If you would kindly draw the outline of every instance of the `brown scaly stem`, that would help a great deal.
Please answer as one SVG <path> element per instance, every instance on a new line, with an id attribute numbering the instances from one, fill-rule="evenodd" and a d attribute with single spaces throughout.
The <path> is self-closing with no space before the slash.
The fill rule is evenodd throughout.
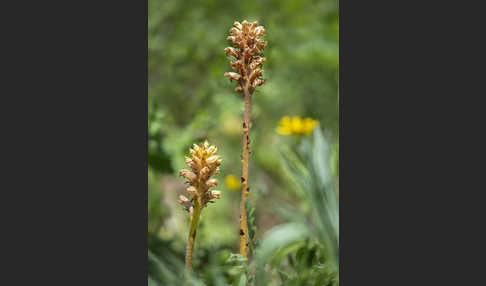
<path id="1" fill-rule="evenodd" d="M 245 85 L 244 91 L 245 95 L 245 108 L 243 128 L 243 143 L 242 166 L 242 175 L 241 180 L 242 190 L 241 194 L 240 215 L 240 253 L 245 259 L 248 255 L 248 230 L 246 210 L 246 200 L 249 194 L 248 178 L 249 174 L 249 159 L 250 137 L 250 105 L 251 95 L 248 89 L 248 85 Z"/>

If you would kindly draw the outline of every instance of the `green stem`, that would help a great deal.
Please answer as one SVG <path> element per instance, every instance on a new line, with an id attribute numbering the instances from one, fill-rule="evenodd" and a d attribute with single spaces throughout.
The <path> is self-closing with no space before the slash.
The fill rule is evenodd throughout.
<path id="1" fill-rule="evenodd" d="M 192 271 L 192 259 L 193 251 L 196 235 L 199 219 L 201 210 L 201 206 L 199 202 L 195 201 L 194 211 L 193 212 L 190 227 L 188 242 L 186 250 L 186 256 L 185 258 L 186 268 L 188 271 Z"/>

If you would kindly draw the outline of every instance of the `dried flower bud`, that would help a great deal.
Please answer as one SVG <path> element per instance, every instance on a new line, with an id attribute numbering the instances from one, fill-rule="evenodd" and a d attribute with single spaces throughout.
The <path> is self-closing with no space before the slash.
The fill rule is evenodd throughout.
<path id="1" fill-rule="evenodd" d="M 251 83 L 252 82 L 258 77 L 261 76 L 263 71 L 259 68 L 255 68 L 257 69 L 254 69 L 250 75 L 249 79 Z"/>
<path id="2" fill-rule="evenodd" d="M 195 182 L 197 178 L 196 174 L 190 171 L 185 169 L 181 169 L 179 173 L 179 175 L 184 177 L 189 180 L 189 181 L 191 184 Z"/>
<path id="3" fill-rule="evenodd" d="M 215 187 L 218 185 L 218 181 L 217 180 L 213 178 L 214 179 L 209 179 L 206 183 L 206 185 L 208 188 Z"/>
<path id="4" fill-rule="evenodd" d="M 242 67 L 243 66 L 241 62 L 242 61 L 236 60 L 238 61 L 231 61 L 230 63 L 232 68 L 235 70 L 239 71 Z"/>
<path id="5" fill-rule="evenodd" d="M 192 166 L 190 165 L 194 163 L 192 159 L 188 157 L 185 157 L 185 161 L 186 165 L 190 166 L 188 167 Z"/>
<path id="6" fill-rule="evenodd" d="M 231 80 L 233 80 L 238 81 L 241 77 L 241 75 L 237 73 L 233 72 L 225 72 L 224 75 L 225 76 L 229 78 L 231 82 Z"/>
<path id="7" fill-rule="evenodd" d="M 258 86 L 260 86 L 264 84 L 266 80 L 264 79 L 259 78 L 255 79 L 252 83 L 252 87 L 255 88 Z"/>
<path id="8" fill-rule="evenodd" d="M 233 26 L 240 30 L 242 29 L 242 25 L 237 21 L 235 21 L 233 25 L 235 25 Z"/>
<path id="9" fill-rule="evenodd" d="M 235 36 L 229 36 L 228 35 L 227 40 L 229 40 L 235 44 L 237 43 L 236 38 Z"/>
<path id="10" fill-rule="evenodd" d="M 197 157 L 193 157 L 193 160 L 196 165 L 196 170 L 195 168 L 194 172 L 197 173 L 197 169 L 199 169 L 202 164 L 201 159 Z"/>
<path id="11" fill-rule="evenodd" d="M 254 32 L 256 37 L 263 36 L 265 32 L 265 28 L 264 30 L 263 26 L 259 26 L 255 28 Z"/>
<path id="12" fill-rule="evenodd" d="M 208 178 L 210 173 L 210 169 L 206 166 L 202 168 L 199 175 L 200 175 L 201 179 L 205 180 L 206 179 Z"/>
<path id="13" fill-rule="evenodd" d="M 242 24 L 242 29 L 241 29 L 243 33 L 247 34 L 249 31 L 249 23 L 245 20 L 243 20 L 241 24 Z"/>
<path id="14" fill-rule="evenodd" d="M 187 157 L 185 157 L 185 161 L 187 165 L 191 168 L 193 172 L 197 170 L 197 163 L 193 160 Z"/>
<path id="15" fill-rule="evenodd" d="M 232 57 L 238 58 L 238 53 L 235 48 L 229 47 L 227 47 L 223 50 L 226 52 L 226 56 L 234 56 Z"/>
<path id="16" fill-rule="evenodd" d="M 262 65 L 262 64 L 266 59 L 263 57 L 261 57 L 257 56 L 257 58 L 256 56 L 254 60 L 249 66 L 251 70 L 253 70 L 257 68 L 257 67 Z"/>
<path id="17" fill-rule="evenodd" d="M 267 42 L 265 41 L 259 41 L 256 43 L 256 47 L 258 51 L 262 51 L 265 47 L 267 44 Z"/>
<path id="18" fill-rule="evenodd" d="M 193 209 L 193 206 L 190 200 L 184 196 L 182 195 L 180 195 L 179 198 L 178 203 L 182 205 L 183 205 L 186 210 L 187 211 L 191 213 Z"/>
<path id="19" fill-rule="evenodd" d="M 182 195 L 180 195 L 179 198 L 178 202 L 180 203 L 184 203 L 188 201 L 189 201 L 189 199 Z"/>
<path id="20" fill-rule="evenodd" d="M 193 186 L 189 186 L 186 190 L 190 196 L 191 195 L 193 197 L 197 196 L 198 193 L 196 188 Z"/>
<path id="21" fill-rule="evenodd" d="M 216 153 L 217 151 L 217 147 L 213 146 L 211 146 L 206 150 L 208 150 L 208 154 L 209 154 L 211 155 Z"/>
<path id="22" fill-rule="evenodd" d="M 212 198 L 217 199 L 219 199 L 221 195 L 221 192 L 217 190 L 214 190 L 210 192 Z"/>
<path id="23" fill-rule="evenodd" d="M 230 30 L 230 34 L 234 36 L 239 35 L 237 34 L 241 33 L 241 31 L 235 27 L 232 27 Z"/>
<path id="24" fill-rule="evenodd" d="M 214 155 L 206 159 L 206 163 L 210 165 L 212 165 L 216 163 L 218 161 L 219 157 L 220 156 Z"/>

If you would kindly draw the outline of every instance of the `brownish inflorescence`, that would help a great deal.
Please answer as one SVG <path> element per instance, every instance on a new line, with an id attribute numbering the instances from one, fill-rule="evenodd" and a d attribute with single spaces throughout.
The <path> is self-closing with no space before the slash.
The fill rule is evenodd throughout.
<path id="1" fill-rule="evenodd" d="M 208 145 L 210 144 L 206 141 L 198 145 L 194 144 L 190 151 L 191 158 L 187 157 L 185 159 L 186 164 L 191 168 L 191 170 L 181 169 L 179 173 L 182 176 L 187 179 L 187 183 L 189 186 L 186 190 L 191 199 L 189 199 L 182 195 L 179 198 L 179 203 L 183 205 L 188 212 L 192 215 L 196 203 L 200 204 L 201 208 L 205 207 L 209 202 L 220 197 L 220 191 L 214 190 L 209 192 L 209 188 L 215 187 L 218 185 L 218 181 L 210 176 L 219 173 L 219 167 L 222 161 L 218 155 L 216 155 L 217 147 Z"/>
<path id="2" fill-rule="evenodd" d="M 265 79 L 261 78 L 263 71 L 261 68 L 262 64 L 265 60 L 263 56 L 263 50 L 267 43 L 267 42 L 259 38 L 264 35 L 265 31 L 264 26 L 258 26 L 258 22 L 256 21 L 250 23 L 245 20 L 240 23 L 239 21 L 234 22 L 234 26 L 230 30 L 230 36 L 227 38 L 233 43 L 233 47 L 229 47 L 225 48 L 226 55 L 234 57 L 236 59 L 230 62 L 231 66 L 236 72 L 227 72 L 223 74 L 231 80 L 235 80 L 238 84 L 235 90 L 243 93 L 246 87 L 248 91 L 251 94 L 257 86 L 263 85 L 265 83 Z"/>

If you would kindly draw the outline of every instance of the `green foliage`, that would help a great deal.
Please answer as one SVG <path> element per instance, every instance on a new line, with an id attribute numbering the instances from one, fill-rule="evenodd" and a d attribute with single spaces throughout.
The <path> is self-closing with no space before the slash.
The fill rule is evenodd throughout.
<path id="1" fill-rule="evenodd" d="M 246 285 L 247 280 L 247 276 L 249 272 L 249 268 L 246 264 L 247 259 L 242 256 L 238 253 L 231 253 L 226 262 L 226 263 L 229 267 L 228 272 L 230 279 L 229 279 L 232 284 L 239 285 Z"/>
<path id="2" fill-rule="evenodd" d="M 166 116 L 163 110 L 158 108 L 151 103 L 149 106 L 148 131 L 148 165 L 153 169 L 160 172 L 164 173 L 168 173 L 173 171 L 170 163 L 170 159 L 162 144 L 164 140 L 165 135 L 163 122 Z"/>
<path id="3" fill-rule="evenodd" d="M 172 246 L 170 241 L 160 239 L 158 236 L 149 233 L 148 238 L 148 275 L 149 283 L 157 285 L 179 285 L 179 281 L 182 277 L 181 273 L 184 273 L 184 265 L 179 257 L 184 254 L 176 252 Z"/>
<path id="4" fill-rule="evenodd" d="M 249 236 L 249 245 L 251 253 L 254 254 L 255 247 L 257 246 L 258 242 L 256 238 L 256 234 L 257 228 L 255 220 L 256 220 L 255 213 L 255 207 L 251 201 L 247 200 L 245 203 L 245 207 L 247 215 L 247 220 Z"/>
<path id="5" fill-rule="evenodd" d="M 163 201 L 163 194 L 158 187 L 159 185 L 156 180 L 154 172 L 149 167 L 148 174 L 148 231 L 157 234 L 164 221 L 169 215 L 169 212 Z"/>
<path id="6" fill-rule="evenodd" d="M 315 128 L 313 144 L 305 139 L 299 147 L 301 154 L 296 153 L 288 148 L 283 148 L 282 155 L 284 169 L 289 179 L 297 189 L 304 193 L 309 203 L 312 206 L 309 219 L 304 216 L 295 216 L 292 222 L 278 226 L 266 233 L 257 251 L 256 264 L 258 285 L 268 285 L 268 278 L 263 266 L 268 263 L 275 268 L 282 285 L 337 285 L 339 280 L 338 276 L 339 232 L 338 226 L 339 204 L 331 170 L 330 147 L 319 128 Z"/>
<path id="7" fill-rule="evenodd" d="M 334 268 L 338 268 L 339 215 L 339 210 L 338 193 L 336 189 L 336 178 L 332 174 L 331 168 L 330 145 L 325 138 L 320 129 L 316 128 L 314 134 L 314 140 L 312 145 L 309 141 L 303 141 L 300 147 L 304 161 L 291 151 L 285 148 L 281 155 L 284 160 L 284 169 L 293 184 L 306 195 L 308 201 L 312 207 L 312 222 L 315 227 L 315 231 L 324 244 L 327 245 L 327 253 Z"/>

